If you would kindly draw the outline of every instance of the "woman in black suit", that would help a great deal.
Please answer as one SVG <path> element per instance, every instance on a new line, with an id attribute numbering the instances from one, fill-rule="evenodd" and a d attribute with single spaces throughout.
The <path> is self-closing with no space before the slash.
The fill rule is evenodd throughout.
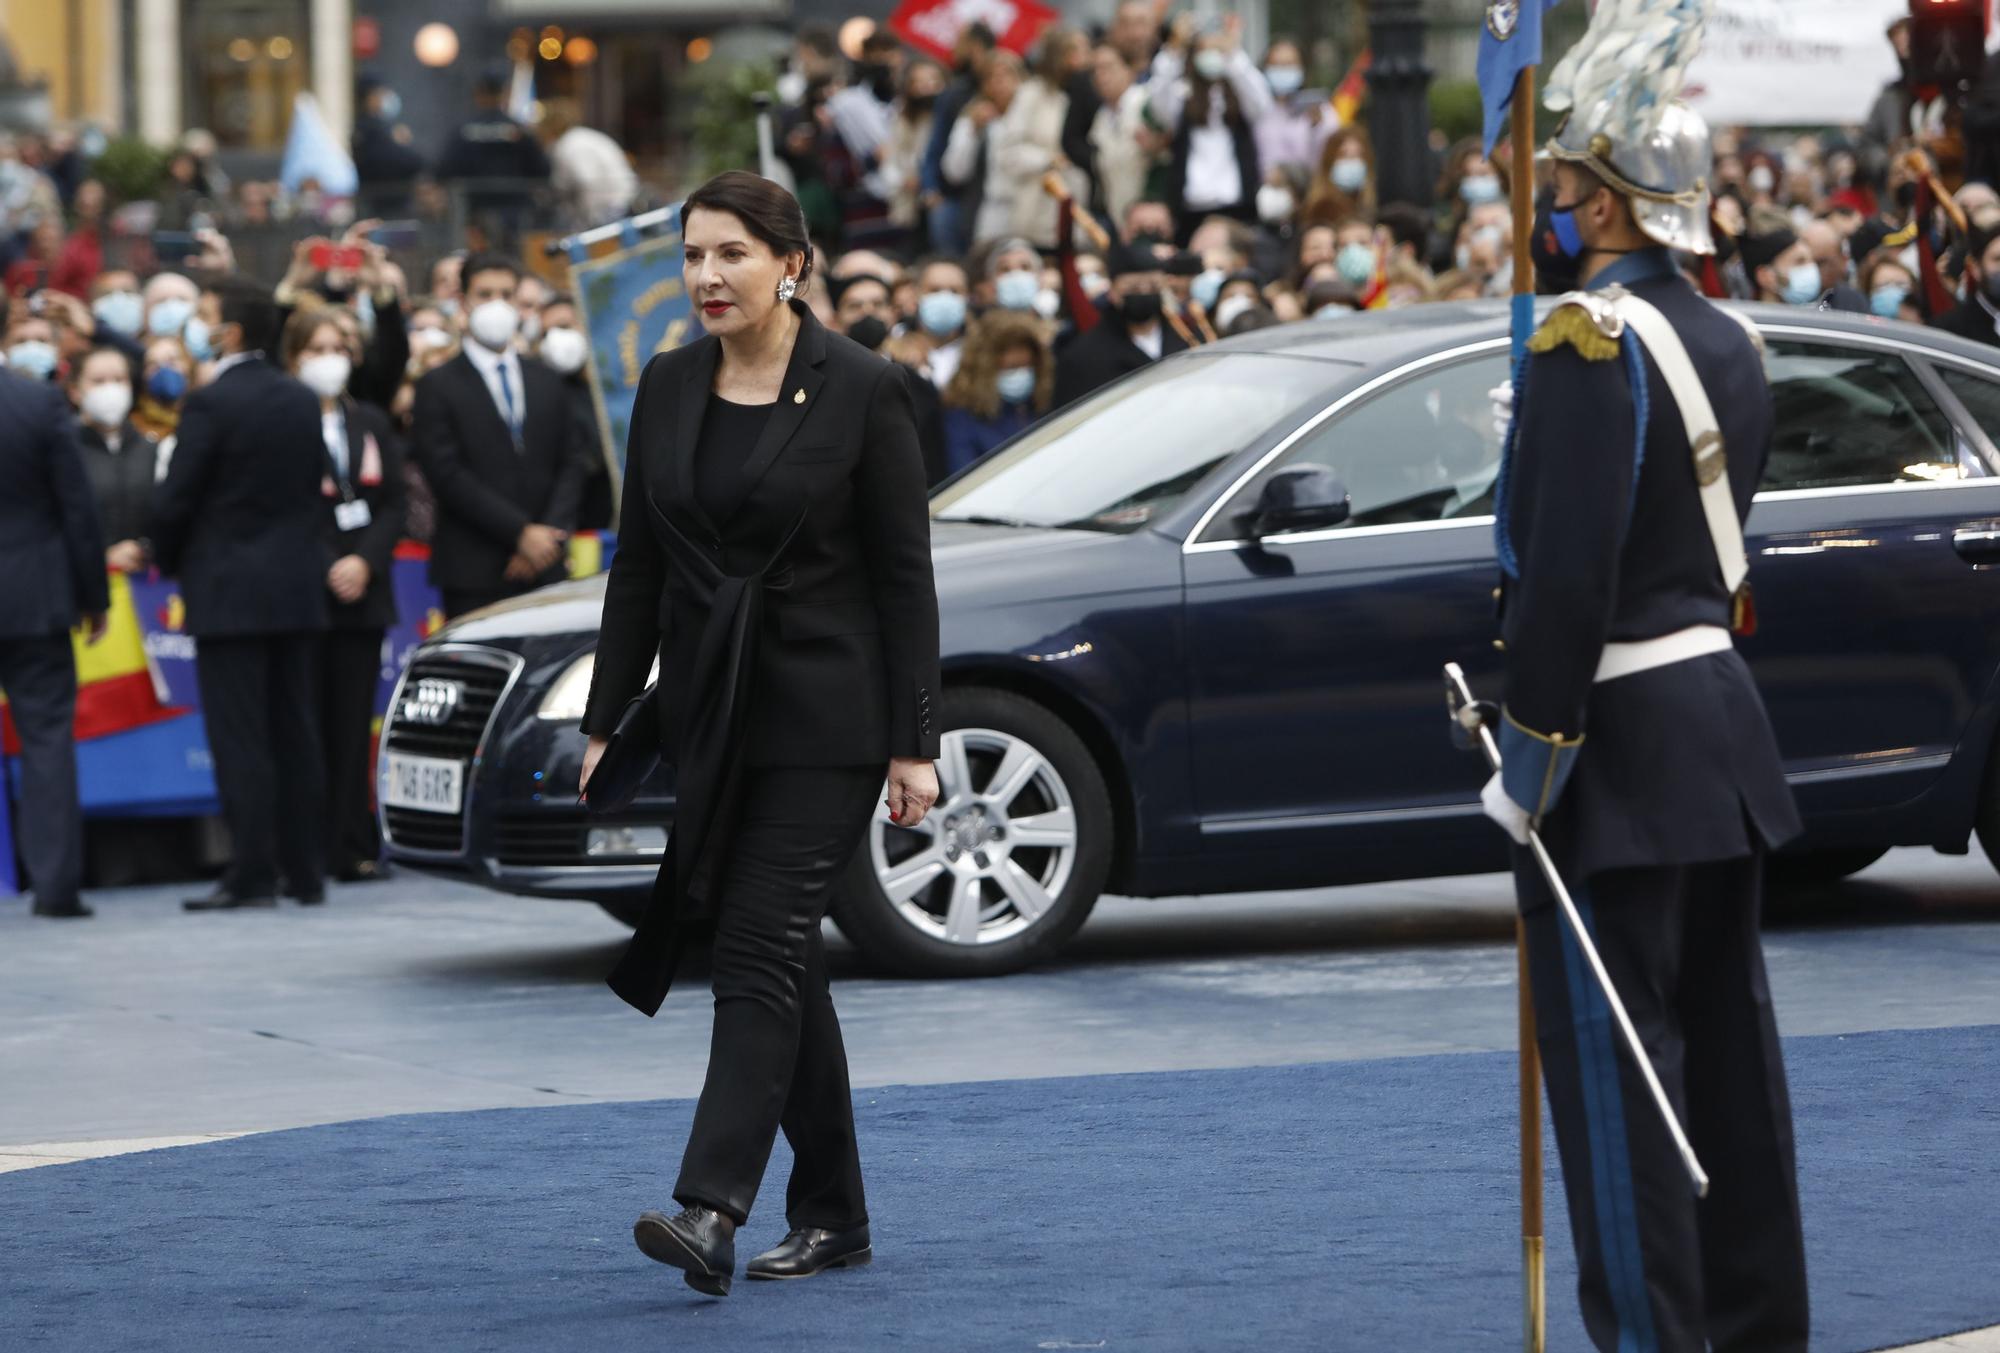
<path id="1" fill-rule="evenodd" d="M 663 1000 L 686 922 L 713 919 L 714 1028 L 709 1069 L 673 1196 L 686 1209 L 674 1218 L 647 1211 L 634 1227 L 640 1248 L 712 1295 L 730 1290 L 736 1229 L 746 1221 L 780 1126 L 796 1155 L 787 1195 L 788 1236 L 748 1265 L 750 1277 L 794 1278 L 868 1260 L 871 1252 L 844 1050 L 829 991 L 820 926 L 830 889 L 860 842 L 886 774 L 890 818 L 914 827 L 936 799 L 938 629 L 923 462 L 902 369 L 821 326 L 798 295 L 811 279 L 812 251 L 798 201 L 761 177 L 730 171 L 698 188 L 683 205 L 684 281 L 708 335 L 648 362 L 631 419 L 619 530 L 587 712 L 583 787 L 656 656 L 663 752 L 676 766 L 677 803 L 672 842 L 652 904 L 610 982 L 624 999 L 651 1015 Z"/>
<path id="2" fill-rule="evenodd" d="M 327 574 L 329 627 L 323 641 L 319 678 L 320 725 L 327 785 L 326 861 L 333 878 L 350 883 L 380 877 L 378 829 L 372 807 L 372 727 L 385 631 L 398 619 L 391 577 L 394 550 L 403 530 L 407 510 L 403 449 L 383 410 L 346 394 L 355 356 L 343 328 L 327 308 L 315 308 L 296 311 L 284 327 L 283 351 L 286 368 L 319 397 L 325 466 L 320 489 L 325 502 L 322 531 L 332 563 Z"/>

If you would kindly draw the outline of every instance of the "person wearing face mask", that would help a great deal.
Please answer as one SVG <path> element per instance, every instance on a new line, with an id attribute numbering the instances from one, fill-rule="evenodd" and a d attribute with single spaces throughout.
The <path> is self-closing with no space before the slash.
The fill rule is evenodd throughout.
<path id="1" fill-rule="evenodd" d="M 1151 94 L 1151 114 L 1169 136 L 1167 196 L 1179 226 L 1179 241 L 1185 243 L 1200 220 L 1215 213 L 1254 223 L 1256 193 L 1262 179 L 1254 128 L 1274 107 L 1271 87 L 1241 46 L 1241 18 L 1233 14 L 1225 18 L 1222 32 L 1195 34 L 1192 15 L 1177 18 L 1171 39 L 1155 61 Z"/>
<path id="2" fill-rule="evenodd" d="M 328 873 L 341 882 L 364 882 L 380 877 L 380 842 L 372 804 L 371 728 L 385 631 L 398 620 L 391 575 L 394 550 L 404 530 L 407 508 L 402 445 L 384 412 L 347 394 L 353 363 L 345 334 L 326 310 L 300 310 L 284 326 L 283 351 L 286 368 L 318 398 L 323 453 L 321 538 L 331 561 L 324 578 L 330 623 L 320 653 L 318 680 L 321 745 L 326 778 L 324 848 Z"/>
<path id="3" fill-rule="evenodd" d="M 1870 305 L 1867 295 L 1849 284 L 1849 258 L 1845 240 L 1831 224 L 1821 218 L 1807 222 L 1799 232 L 1820 272 L 1820 278 L 1829 308 L 1852 313 L 1869 313 Z"/>
<path id="4" fill-rule="evenodd" d="M 1614 89 L 1606 98 L 1579 98 L 1546 150 L 1554 165 L 1545 226 L 1530 241 L 1580 289 L 1553 310 L 1527 345 L 1492 509 L 1500 580 L 1499 767 L 1480 799 L 1510 840 L 1524 954 L 1576 1254 L 1582 1323 L 1597 1350 L 1730 1348 L 1805 1353 L 1810 1333 L 1806 1265 L 1784 1065 L 1759 935 L 1766 858 L 1802 829 L 1769 718 L 1735 637 L 1754 625 L 1747 585 L 1758 578 L 1742 533 L 1771 451 L 1774 413 L 1758 340 L 1747 324 L 1687 286 L 1671 251 L 1711 252 L 1709 134 L 1698 115 L 1639 76 L 1627 82 L 1634 19 L 1603 5 L 1563 66 L 1583 89 Z M 1652 1090 L 1612 1028 L 1607 997 L 1581 959 L 1577 931 L 1590 933 L 1659 1085 Z M 1716 1190 L 1699 1201 L 1654 1096 L 1671 1106 Z M 1532 829 L 1581 917 L 1573 931 L 1528 846 Z"/>
<path id="5" fill-rule="evenodd" d="M 140 292 L 145 312 L 144 327 L 147 337 L 182 337 L 188 320 L 193 317 L 199 290 L 190 278 L 177 273 L 165 272 L 156 274 L 147 280 Z"/>
<path id="6" fill-rule="evenodd" d="M 16 373 L 38 380 L 47 381 L 55 378 L 60 361 L 54 327 L 46 318 L 30 314 L 17 319 L 8 333 L 6 351 L 7 366 Z"/>
<path id="7" fill-rule="evenodd" d="M 992 304 L 999 309 L 1032 313 L 1040 287 L 1041 256 L 1034 246 L 1024 239 L 1014 238 L 1002 242 L 989 251 L 986 268 Z"/>
<path id="8" fill-rule="evenodd" d="M 246 278 L 228 276 L 212 282 L 201 294 L 196 317 L 209 331 L 217 358 L 214 379 L 185 399 L 174 453 L 155 493 L 151 530 L 155 558 L 163 574 L 179 579 L 187 631 L 195 637 L 197 676 L 218 793 L 231 840 L 232 860 L 216 891 L 182 904 L 195 912 L 274 906 L 281 891 L 307 905 L 324 901 L 323 790 L 316 682 L 321 640 L 327 626 L 327 552 L 321 533 L 326 453 L 317 398 L 266 356 L 278 352 L 278 308 L 268 291 Z"/>
<path id="9" fill-rule="evenodd" d="M 1255 123 L 1255 136 L 1261 170 L 1268 181 L 1275 171 L 1294 170 L 1303 174 L 1312 171 L 1327 140 L 1340 128 L 1340 118 L 1323 91 L 1306 91 L 1303 50 L 1290 38 L 1276 38 L 1267 49 L 1262 72 L 1274 98 L 1271 108 Z"/>
<path id="10" fill-rule="evenodd" d="M 1742 243 L 1744 261 L 1759 300 L 1803 307 L 1817 307 L 1825 294 L 1820 272 L 1805 242 L 1789 230 L 1780 229 L 1747 236 Z"/>
<path id="11" fill-rule="evenodd" d="M 400 203 L 408 198 L 407 188 L 426 171 L 425 157 L 416 149 L 410 128 L 401 121 L 402 101 L 399 94 L 379 76 L 364 73 L 357 81 L 357 107 L 351 140 L 352 155 L 359 182 L 367 192 L 370 205 L 381 212 L 400 211 Z"/>
<path id="12" fill-rule="evenodd" d="M 71 370 L 67 391 L 80 421 L 78 441 L 107 546 L 105 557 L 106 568 L 127 573 L 145 569 L 149 559 L 150 512 L 158 458 L 158 441 L 131 422 L 134 394 L 131 363 L 119 349 L 101 347 L 90 350 Z"/>
<path id="13" fill-rule="evenodd" d="M 1879 249 L 1864 259 L 1858 274 L 1859 292 L 1865 299 L 1868 313 L 1884 319 L 1899 319 L 1920 324 L 1924 322 L 1921 297 L 1916 276 L 1893 251 Z"/>
<path id="14" fill-rule="evenodd" d="M 902 77 L 901 94 L 896 103 L 892 125 L 882 156 L 882 177 L 891 194 L 888 200 L 890 224 L 905 234 L 916 232 L 923 223 L 921 180 L 922 159 L 932 139 L 936 107 L 945 87 L 945 72 L 932 60 L 911 61 Z"/>
<path id="15" fill-rule="evenodd" d="M 1930 320 L 1930 326 L 1979 342 L 2000 346 L 2000 222 L 1975 227 L 1967 238 L 1964 268 L 1967 294 L 1957 305 Z"/>
<path id="16" fill-rule="evenodd" d="M 575 416 L 594 432 L 598 427 L 588 376 L 591 353 L 591 337 L 583 328 L 582 315 L 573 296 L 559 291 L 550 297 L 541 310 L 542 336 L 534 354 L 561 377 L 575 407 Z M 611 476 L 616 467 L 604 453 L 601 436 L 590 440 L 583 457 L 585 479 L 576 524 L 579 530 L 605 530 L 614 525 Z"/>
<path id="17" fill-rule="evenodd" d="M 474 83 L 474 115 L 461 125 L 438 159 L 434 175 L 441 183 L 462 180 L 486 181 L 465 191 L 468 210 L 492 212 L 508 223 L 519 218 L 532 204 L 533 185 L 549 180 L 552 168 L 542 144 L 532 130 L 515 120 L 506 109 L 514 73 L 509 66 L 497 63 L 479 72 Z"/>
<path id="18" fill-rule="evenodd" d="M 1358 128 L 1346 126 L 1329 137 L 1320 154 L 1318 167 L 1300 219 L 1311 224 L 1331 224 L 1350 218 L 1372 218 L 1377 206 L 1373 168 L 1373 151 L 1366 134 Z"/>
<path id="19" fill-rule="evenodd" d="M 520 356 L 514 346 L 520 316 L 512 301 L 521 270 L 510 258 L 489 254 L 468 259 L 464 266 L 463 345 L 460 354 L 426 374 L 415 385 L 412 437 L 416 458 L 438 503 L 429 575 L 442 594 L 446 614 L 453 617 L 565 577 L 564 542 L 576 523 L 592 438 L 560 376 L 538 361 Z"/>
<path id="20" fill-rule="evenodd" d="M 1030 425 L 1051 406 L 1054 386 L 1054 362 L 1038 325 L 1008 312 L 993 312 L 980 320 L 967 336 L 964 357 L 943 393 L 943 420 L 946 472 L 957 474 Z"/>
<path id="21" fill-rule="evenodd" d="M 1444 156 L 1444 169 L 1435 189 L 1434 237 L 1442 241 L 1452 241 L 1460 238 L 1463 226 L 1476 207 L 1505 201 L 1505 189 L 1495 164 L 1483 154 L 1480 138 L 1475 135 L 1456 142 Z M 1433 260 L 1441 265 L 1452 266 L 1455 261 L 1446 257 Z"/>
<path id="22" fill-rule="evenodd" d="M 94 343 L 117 346 L 136 360 L 138 356 L 138 343 L 144 331 L 145 309 L 136 275 L 128 270 L 112 270 L 101 273 L 92 284 L 89 306 L 90 325 L 86 330 Z"/>
<path id="23" fill-rule="evenodd" d="M 145 344 L 132 419 L 148 435 L 162 440 L 161 460 L 168 459 L 168 443 L 176 432 L 181 404 L 189 390 L 193 362 L 180 338 L 152 338 Z"/>
<path id="24" fill-rule="evenodd" d="M 1113 282 L 1099 306 L 1101 319 L 1087 332 L 1071 340 L 1058 352 L 1052 407 L 1061 408 L 1128 373 L 1185 349 L 1189 346 L 1165 320 L 1163 294 L 1166 284 L 1159 259 L 1147 248 L 1115 244 L 1106 259 Z"/>

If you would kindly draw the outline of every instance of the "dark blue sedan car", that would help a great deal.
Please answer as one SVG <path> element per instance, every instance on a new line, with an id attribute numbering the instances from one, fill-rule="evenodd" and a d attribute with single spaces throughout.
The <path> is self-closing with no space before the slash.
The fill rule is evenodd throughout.
<path id="1" fill-rule="evenodd" d="M 1503 840 L 1476 803 L 1485 768 L 1447 737 L 1439 669 L 1455 660 L 1489 690 L 1497 664 L 1491 502 L 1501 440 L 1487 393 L 1506 373 L 1505 315 L 1497 305 L 1432 306 L 1265 330 L 1167 360 L 1055 414 L 934 493 L 932 507 L 946 681 L 942 803 L 916 832 L 876 822 L 833 909 L 842 931 L 879 962 L 917 973 L 987 975 L 1051 955 L 1080 926 L 1102 891 L 1144 896 L 1226 893 L 1501 869 Z M 1768 477 L 1748 527 L 1762 629 L 1742 644 L 1766 697 L 1810 833 L 1788 865 L 1794 876 L 1841 877 L 1901 844 L 1964 853 L 1974 833 L 2000 859 L 2000 783 L 1993 754 L 2000 701 L 2000 352 L 1908 325 L 1790 308 L 1748 307 L 1764 334 L 1778 418 Z M 384 727 L 380 801 L 391 855 L 415 865 L 456 868 L 507 892 L 595 900 L 629 920 L 648 890 L 673 809 L 670 777 L 617 821 L 585 817 L 574 793 L 602 587 L 598 580 L 553 588 L 459 621 L 416 653 Z"/>

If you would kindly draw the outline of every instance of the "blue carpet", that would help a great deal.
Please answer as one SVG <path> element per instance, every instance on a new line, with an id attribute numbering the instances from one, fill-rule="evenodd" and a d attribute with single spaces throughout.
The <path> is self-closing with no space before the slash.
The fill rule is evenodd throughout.
<path id="1" fill-rule="evenodd" d="M 628 1224 L 642 1207 L 664 1204 L 692 1105 L 667 1102 L 404 1116 L 0 1175 L 0 1349 L 537 1349 L 647 1347 L 828 1350 L 1502 1350 L 1519 1346 L 1511 1055 L 1468 1055 L 1256 1069 L 864 1090 L 857 1104 L 875 1223 L 877 1265 L 796 1284 L 747 1284 L 718 1304 L 633 1249 Z M 1819 1350 L 1860 1350 L 2000 1322 L 1999 1027 L 1789 1040 Z M 1584 1350 L 1558 1179 L 1549 1188 L 1551 1349 Z M 783 1142 L 742 1257 L 782 1234 Z"/>

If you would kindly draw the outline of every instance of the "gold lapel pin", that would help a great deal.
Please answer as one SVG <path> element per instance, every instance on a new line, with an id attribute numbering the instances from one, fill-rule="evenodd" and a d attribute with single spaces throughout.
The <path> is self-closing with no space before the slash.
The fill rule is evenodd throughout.
<path id="1" fill-rule="evenodd" d="M 794 400 L 794 404 L 804 404 L 806 401 L 806 393 L 802 387 L 795 393 Z"/>

